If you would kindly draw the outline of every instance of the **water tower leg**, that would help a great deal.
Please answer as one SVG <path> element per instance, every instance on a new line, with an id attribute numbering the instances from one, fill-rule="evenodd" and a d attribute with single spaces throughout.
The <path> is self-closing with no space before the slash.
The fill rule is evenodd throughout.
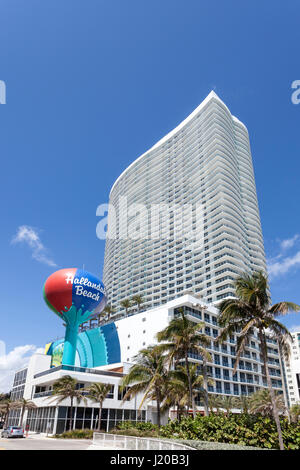
<path id="1" fill-rule="evenodd" d="M 76 350 L 78 331 L 78 326 L 75 327 L 67 325 L 66 330 L 64 346 L 62 362 L 63 365 L 67 365 L 74 366 L 75 362 Z"/>

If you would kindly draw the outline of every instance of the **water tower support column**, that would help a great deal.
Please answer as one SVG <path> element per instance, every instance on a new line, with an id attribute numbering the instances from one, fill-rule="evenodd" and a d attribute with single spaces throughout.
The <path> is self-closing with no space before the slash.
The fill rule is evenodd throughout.
<path id="1" fill-rule="evenodd" d="M 74 366 L 75 364 L 76 349 L 78 333 L 78 325 L 67 325 L 66 330 L 64 346 L 62 362 L 63 366 L 64 365 Z"/>

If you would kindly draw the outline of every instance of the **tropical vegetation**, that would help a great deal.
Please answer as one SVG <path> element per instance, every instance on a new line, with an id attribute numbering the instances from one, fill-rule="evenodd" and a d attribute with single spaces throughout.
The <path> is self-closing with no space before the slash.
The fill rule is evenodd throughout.
<path id="1" fill-rule="evenodd" d="M 115 309 L 110 305 L 108 303 L 108 306 L 107 304 L 103 310 L 100 315 L 105 316 L 106 314 L 106 320 L 109 321 L 112 314 L 115 313 Z"/>
<path id="2" fill-rule="evenodd" d="M 290 418 L 292 422 L 296 423 L 299 422 L 300 418 L 300 404 L 298 403 L 297 403 L 293 405 L 292 406 L 289 411 Z"/>
<path id="3" fill-rule="evenodd" d="M 131 398 L 139 394 L 143 395 L 139 408 L 141 408 L 144 402 L 152 400 L 156 402 L 157 419 L 158 427 L 161 423 L 161 406 L 163 399 L 162 391 L 167 380 L 168 372 L 166 365 L 166 357 L 161 354 L 157 347 L 151 346 L 140 351 L 138 355 L 134 359 L 135 364 L 130 368 L 129 373 L 121 381 L 123 389 L 127 389 L 123 398 L 123 403 L 127 398 Z"/>
<path id="4" fill-rule="evenodd" d="M 177 418 L 180 419 L 182 415 L 188 415 L 189 409 L 189 387 L 187 371 L 185 367 L 181 365 L 177 365 L 175 369 L 169 371 L 168 378 L 164 386 L 164 394 L 165 398 L 163 402 L 162 412 L 166 412 L 173 406 L 177 411 Z M 189 371 L 192 388 L 192 409 L 196 410 L 196 398 L 204 400 L 206 394 L 206 390 L 204 387 L 204 379 L 203 375 L 199 373 L 199 366 L 196 364 L 190 364 Z M 207 383 L 210 385 L 214 384 L 213 379 L 207 379 Z"/>
<path id="5" fill-rule="evenodd" d="M 23 398 L 15 402 L 14 406 L 17 408 L 21 408 L 20 418 L 19 422 L 19 426 L 23 426 L 23 422 L 25 410 L 28 410 L 37 408 L 36 404 L 30 400 L 27 400 Z"/>
<path id="6" fill-rule="evenodd" d="M 93 438 L 93 432 L 95 431 L 88 429 L 74 429 L 76 430 L 66 431 L 60 434 L 56 434 L 52 436 L 53 438 L 58 439 L 56 438 L 63 439 L 89 439 L 89 440 Z"/>
<path id="7" fill-rule="evenodd" d="M 195 323 L 188 320 L 181 308 L 179 317 L 175 317 L 166 328 L 157 334 L 157 340 L 161 343 L 157 347 L 161 354 L 166 353 L 169 366 L 174 365 L 175 370 L 181 361 L 184 361 L 188 385 L 188 406 L 192 410 L 194 418 L 196 415 L 196 411 L 193 405 L 193 388 L 190 371 L 191 363 L 189 357 L 190 350 L 193 349 L 203 358 L 203 387 L 204 395 L 205 413 L 208 414 L 207 378 L 206 361 L 211 361 L 211 356 L 206 347 L 210 344 L 210 338 L 200 331 L 204 326 L 203 322 Z"/>
<path id="8" fill-rule="evenodd" d="M 237 334 L 237 347 L 235 367 L 233 372 L 235 373 L 241 356 L 253 333 L 256 329 L 260 343 L 260 351 L 264 366 L 264 370 L 272 404 L 272 412 L 276 425 L 280 449 L 284 448 L 283 438 L 275 394 L 273 388 L 268 365 L 268 357 L 267 336 L 277 340 L 282 353 L 288 355 L 289 353 L 289 342 L 292 338 L 286 326 L 277 320 L 278 316 L 287 314 L 292 311 L 299 311 L 300 307 L 296 304 L 289 302 L 282 301 L 273 305 L 271 304 L 268 281 L 263 272 L 256 272 L 252 274 L 245 273 L 236 279 L 235 284 L 235 292 L 236 298 L 227 299 L 223 300 L 219 306 L 219 324 L 222 329 L 218 339 L 220 342 L 224 341 L 235 334 Z"/>
<path id="9" fill-rule="evenodd" d="M 16 403 L 9 398 L 9 396 L 2 394 L 2 397 L 0 401 L 0 415 L 4 422 L 4 427 L 6 427 L 10 410 L 14 409 L 16 407 Z"/>
<path id="10" fill-rule="evenodd" d="M 70 410 L 69 427 L 70 432 L 73 426 L 73 417 L 74 401 L 79 405 L 83 400 L 86 404 L 86 399 L 83 391 L 78 387 L 78 383 L 75 379 L 68 375 L 66 375 L 57 380 L 53 385 L 53 389 L 52 396 L 56 396 L 55 397 L 54 401 L 58 404 L 62 402 L 67 399 L 70 399 Z"/>
<path id="11" fill-rule="evenodd" d="M 132 305 L 132 303 L 130 299 L 125 299 L 120 302 L 120 306 L 125 309 L 125 315 L 127 318 L 129 309 Z"/>
<path id="12" fill-rule="evenodd" d="M 161 435 L 169 438 L 173 437 L 186 440 L 195 440 L 252 446 L 268 449 L 280 449 L 277 428 L 275 421 L 268 416 L 263 416 L 259 414 L 229 414 L 221 413 L 208 416 L 197 416 L 195 420 L 190 417 L 184 418 L 180 421 L 176 420 L 170 422 L 161 428 Z M 300 425 L 295 423 L 289 424 L 287 418 L 280 418 L 283 441 L 283 449 L 300 450 Z"/>
<path id="13" fill-rule="evenodd" d="M 131 300 L 132 304 L 132 305 L 136 305 L 137 306 L 137 310 L 138 314 L 140 312 L 140 308 L 144 301 L 143 297 L 140 295 L 134 295 Z"/>
<path id="14" fill-rule="evenodd" d="M 112 386 L 111 384 L 97 382 L 90 385 L 91 386 L 87 388 L 87 398 L 89 398 L 94 402 L 99 404 L 99 409 L 98 426 L 97 430 L 100 431 L 101 427 L 101 417 L 102 413 L 103 403 L 106 397 L 110 391 Z"/>
<path id="15" fill-rule="evenodd" d="M 255 393 L 250 396 L 249 401 L 250 406 L 248 411 L 253 414 L 258 413 L 263 416 L 267 416 L 272 417 L 273 413 L 273 401 L 269 389 L 261 389 Z M 274 392 L 275 401 L 276 407 L 279 413 L 284 414 L 287 410 L 284 400 L 283 395 L 276 392 Z"/>

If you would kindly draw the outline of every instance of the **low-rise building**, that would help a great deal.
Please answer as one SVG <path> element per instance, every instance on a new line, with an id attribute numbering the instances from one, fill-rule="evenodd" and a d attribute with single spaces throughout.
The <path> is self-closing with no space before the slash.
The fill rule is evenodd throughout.
<path id="1" fill-rule="evenodd" d="M 112 384 L 112 389 L 104 403 L 102 415 L 102 429 L 109 430 L 122 420 L 149 420 L 156 422 L 155 403 L 146 403 L 140 408 L 142 396 L 123 402 L 120 381 L 135 361 L 135 357 L 140 350 L 156 343 L 156 334 L 167 326 L 171 319 L 179 315 L 182 309 L 190 321 L 204 323 L 203 330 L 211 340 L 208 349 L 212 358 L 208 365 L 208 373 L 215 383 L 209 386 L 209 393 L 233 396 L 250 395 L 256 391 L 267 386 L 257 333 L 253 331 L 251 339 L 239 361 L 235 375 L 233 370 L 236 359 L 236 334 L 222 344 L 215 342 L 220 330 L 218 323 L 218 310 L 214 305 L 204 303 L 202 299 L 190 293 L 186 294 L 159 307 L 131 315 L 117 320 L 111 319 L 101 326 L 95 325 L 79 334 L 75 367 L 60 364 L 63 345 L 61 341 L 48 343 L 45 354 L 36 354 L 31 358 L 27 371 L 17 371 L 12 394 L 12 398 L 21 398 L 22 392 L 24 398 L 32 401 L 37 405 L 37 409 L 29 410 L 24 417 L 30 430 L 51 433 L 62 432 L 69 427 L 69 404 L 67 400 L 57 405 L 52 396 L 53 383 L 64 375 L 70 375 L 78 381 L 79 387 L 85 388 L 90 384 L 98 381 Z M 283 394 L 283 380 L 282 363 L 276 339 L 268 338 L 268 361 L 273 386 L 276 391 Z M 75 406 L 73 428 L 94 428 L 98 418 L 99 406 L 88 401 L 86 405 L 82 403 Z M 199 365 L 199 373 L 201 373 L 202 359 L 198 352 L 192 349 L 188 352 L 190 361 Z M 17 424 L 18 418 L 17 411 L 10 413 L 9 424 Z M 200 395 L 196 398 L 197 412 L 203 412 L 202 401 Z"/>

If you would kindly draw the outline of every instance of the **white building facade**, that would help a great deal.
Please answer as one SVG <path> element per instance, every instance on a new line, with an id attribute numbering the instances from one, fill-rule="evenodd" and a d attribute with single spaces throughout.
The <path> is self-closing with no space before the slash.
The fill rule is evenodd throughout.
<path id="1" fill-rule="evenodd" d="M 293 340 L 290 345 L 290 355 L 288 359 L 285 359 L 285 375 L 289 406 L 296 404 L 300 404 L 300 331 L 291 333 Z"/>
<path id="2" fill-rule="evenodd" d="M 79 389 L 86 389 L 93 383 L 98 382 L 111 384 L 111 389 L 103 403 L 101 418 L 101 430 L 108 431 L 116 426 L 120 422 L 129 420 L 138 421 L 144 421 L 151 419 L 152 405 L 144 405 L 140 407 L 141 397 L 136 398 L 122 402 L 124 394 L 120 386 L 120 381 L 130 365 L 124 364 L 116 364 L 107 371 L 107 367 L 90 369 L 68 366 L 50 367 L 51 357 L 43 354 L 35 354 L 31 357 L 28 367 L 16 373 L 16 378 L 23 376 L 22 383 L 18 386 L 23 388 L 22 397 L 14 385 L 11 395 L 12 400 L 23 398 L 32 401 L 37 408 L 26 410 L 24 417 L 24 421 L 20 424 L 20 409 L 10 411 L 8 425 L 22 425 L 31 432 L 58 434 L 69 430 L 70 420 L 70 398 L 57 404 L 57 399 L 52 395 L 53 384 L 63 376 L 68 375 L 75 379 Z M 72 429 L 93 429 L 97 428 L 99 416 L 99 405 L 86 397 L 86 402 L 82 401 L 78 404 L 75 399 L 72 422 Z"/>
<path id="3" fill-rule="evenodd" d="M 212 303 L 233 295 L 233 281 L 236 275 L 243 271 L 266 270 L 265 257 L 248 132 L 244 124 L 232 115 L 227 107 L 215 93 L 211 92 L 192 114 L 148 151 L 131 164 L 118 178 L 111 189 L 109 202 L 111 206 L 108 225 L 111 232 L 106 241 L 103 281 L 107 289 L 110 303 L 120 311 L 120 301 L 138 294 L 143 296 L 145 309 L 156 307 L 174 299 L 188 289 L 200 294 L 205 301 Z"/>
<path id="4" fill-rule="evenodd" d="M 29 411 L 25 419 L 31 431 L 48 432 L 62 432 L 69 427 L 69 404 L 67 400 L 58 406 L 53 403 L 52 392 L 53 383 L 64 375 L 70 375 L 76 379 L 82 388 L 86 388 L 90 383 L 98 381 L 112 384 L 112 390 L 105 401 L 102 416 L 102 430 L 109 430 L 122 420 L 147 420 L 156 421 L 155 402 L 145 403 L 140 410 L 141 397 L 122 403 L 122 394 L 119 381 L 135 361 L 135 357 L 141 349 L 157 343 L 156 334 L 166 327 L 172 319 L 179 315 L 182 308 L 190 321 L 197 322 L 204 322 L 203 332 L 211 339 L 208 349 L 211 355 L 211 360 L 208 364 L 208 374 L 215 383 L 209 387 L 209 394 L 233 396 L 250 395 L 256 391 L 267 386 L 257 333 L 253 331 L 251 339 L 238 363 L 237 372 L 233 376 L 233 369 L 236 357 L 236 334 L 219 346 L 215 340 L 220 331 L 217 320 L 218 310 L 210 304 L 206 304 L 197 296 L 187 293 L 181 297 L 155 308 L 115 321 L 121 348 L 121 363 L 88 369 L 79 367 L 62 366 L 51 368 L 51 356 L 39 354 L 33 356 L 26 371 L 19 371 L 16 375 L 11 399 L 22 398 L 33 401 L 39 408 Z M 276 339 L 267 338 L 269 370 L 274 388 L 277 392 L 284 394 L 282 364 Z M 89 401 L 87 405 L 81 404 L 75 407 L 73 427 L 78 429 L 95 428 L 99 407 Z M 189 360 L 199 366 L 199 374 L 202 370 L 202 357 L 194 350 L 189 350 Z M 17 425 L 20 414 L 12 410 L 8 424 Z M 200 393 L 195 399 L 198 412 L 203 412 L 203 402 Z"/>

